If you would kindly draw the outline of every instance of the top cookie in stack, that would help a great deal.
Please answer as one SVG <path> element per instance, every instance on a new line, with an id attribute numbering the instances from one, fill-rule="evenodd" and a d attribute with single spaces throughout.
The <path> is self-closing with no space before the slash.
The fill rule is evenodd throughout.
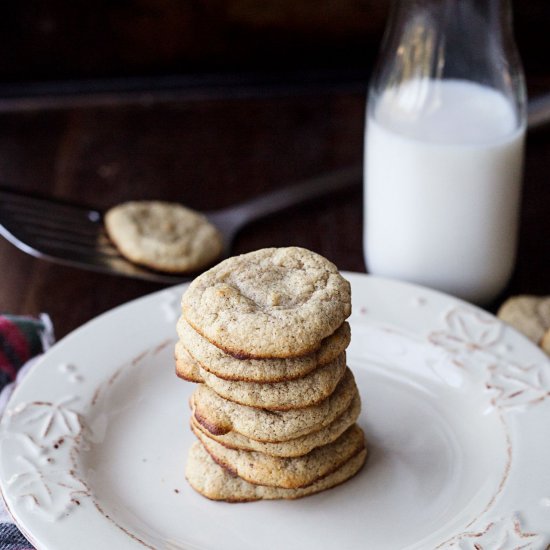
<path id="1" fill-rule="evenodd" d="M 351 313 L 351 296 L 350 285 L 339 273 L 336 267 L 320 255 L 298 247 L 276 249 L 270 248 L 231 258 L 219 264 L 195 280 L 184 295 L 182 301 L 183 318 L 199 333 L 217 347 L 236 358 L 287 358 L 303 356 L 315 352 L 321 345 L 322 340 L 333 333 Z"/>
<path id="2" fill-rule="evenodd" d="M 187 476 L 192 486 L 209 498 L 228 500 L 252 500 L 260 498 L 297 498 L 335 485 L 350 477 L 362 466 L 366 455 L 363 433 L 355 424 L 360 410 L 360 401 L 352 374 L 346 366 L 345 350 L 350 340 L 349 326 L 345 321 L 351 312 L 350 286 L 332 263 L 317 254 L 301 248 L 265 249 L 226 260 L 199 277 L 191 284 L 182 299 L 182 314 L 177 327 L 180 340 L 176 346 L 177 373 L 181 377 L 201 384 L 191 399 L 193 414 L 191 425 L 200 442 L 193 445 L 187 467 Z"/>

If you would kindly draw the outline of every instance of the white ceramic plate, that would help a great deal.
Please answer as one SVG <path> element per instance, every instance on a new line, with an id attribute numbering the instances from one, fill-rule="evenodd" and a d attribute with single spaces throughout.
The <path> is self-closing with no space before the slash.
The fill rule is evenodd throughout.
<path id="1" fill-rule="evenodd" d="M 232 504 L 212 502 L 193 492 L 184 479 L 185 454 L 192 441 L 187 400 L 193 386 L 175 378 L 172 355 L 179 301 L 184 286 L 166 290 L 124 305 L 88 323 L 54 346 L 14 392 L 1 424 L 0 482 L 6 503 L 22 530 L 38 548 L 58 550 L 165 548 L 170 549 L 392 549 L 543 549 L 550 541 L 550 365 L 547 357 L 528 341 L 481 310 L 447 296 L 418 287 L 356 274 L 347 274 L 353 289 L 352 341 L 347 360 L 355 374 L 364 404 L 360 422 L 370 443 L 370 458 L 360 474 L 340 487 L 302 500 Z"/>

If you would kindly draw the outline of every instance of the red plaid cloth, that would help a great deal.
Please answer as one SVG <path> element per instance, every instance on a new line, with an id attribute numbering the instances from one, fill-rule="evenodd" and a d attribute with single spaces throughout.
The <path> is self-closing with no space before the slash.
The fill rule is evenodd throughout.
<path id="1" fill-rule="evenodd" d="M 18 317 L 4 314 L 0 314 L 0 414 L 2 413 L 13 388 L 13 383 L 18 376 L 24 376 L 25 367 L 32 358 L 44 352 L 53 342 L 53 332 L 50 320 L 47 315 L 42 315 L 38 318 L 28 317 Z M 33 548 L 13 523 L 0 504 L 0 550 L 33 550 Z"/>

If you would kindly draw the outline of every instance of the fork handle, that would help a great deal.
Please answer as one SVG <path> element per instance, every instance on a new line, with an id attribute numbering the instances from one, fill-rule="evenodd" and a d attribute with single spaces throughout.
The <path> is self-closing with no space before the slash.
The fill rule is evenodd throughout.
<path id="1" fill-rule="evenodd" d="M 362 181 L 362 166 L 358 165 L 312 178 L 281 189 L 270 192 L 220 211 L 219 214 L 226 216 L 230 215 L 236 230 L 255 220 L 281 211 L 287 208 L 315 199 L 320 198 L 332 193 L 350 188 Z"/>

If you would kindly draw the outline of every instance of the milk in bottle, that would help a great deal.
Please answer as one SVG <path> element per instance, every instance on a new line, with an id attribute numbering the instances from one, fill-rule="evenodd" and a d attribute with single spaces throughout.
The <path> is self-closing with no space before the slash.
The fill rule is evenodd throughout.
<path id="1" fill-rule="evenodd" d="M 399 105 L 413 100 L 422 84 L 412 81 L 397 92 L 388 89 L 382 96 L 367 121 L 365 156 L 365 252 L 369 270 L 374 273 L 423 284 L 475 301 L 483 301 L 497 294 L 509 280 L 515 257 L 525 128 L 517 126 L 516 116 L 508 101 L 500 92 L 479 84 L 462 80 L 443 80 L 428 87 L 435 96 L 428 111 L 411 122 Z"/>
<path id="2" fill-rule="evenodd" d="M 367 268 L 373 274 L 402 279 L 439 289 L 474 302 L 485 303 L 496 297 L 507 284 L 515 264 L 526 115 L 524 77 L 512 34 L 510 0 L 395 0 L 379 58 L 369 86 L 365 144 L 364 245 Z"/>

